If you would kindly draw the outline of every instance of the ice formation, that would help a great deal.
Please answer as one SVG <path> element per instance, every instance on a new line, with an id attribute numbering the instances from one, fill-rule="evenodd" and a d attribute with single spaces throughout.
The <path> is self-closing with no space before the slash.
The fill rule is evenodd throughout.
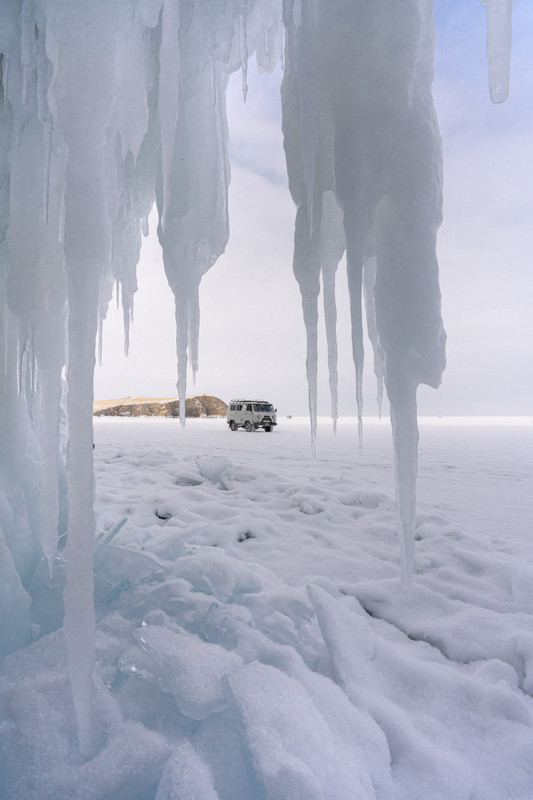
<path id="1" fill-rule="evenodd" d="M 441 218 L 441 167 L 439 134 L 431 96 L 433 41 L 432 0 L 386 0 L 377 4 L 346 0 L 3 0 L 0 10 L 0 270 L 1 290 L 0 439 L 0 594 L 2 605 L 1 655 L 31 641 L 31 592 L 42 554 L 50 564 L 65 539 L 68 566 L 64 626 L 82 753 L 91 753 L 91 676 L 93 660 L 92 550 L 93 546 L 92 395 L 95 343 L 114 282 L 120 287 L 126 332 L 133 313 L 136 262 L 151 206 L 156 202 L 165 268 L 176 302 L 179 397 L 184 398 L 188 359 L 198 370 L 199 280 L 224 250 L 228 237 L 227 193 L 229 178 L 225 94 L 229 74 L 241 68 L 245 99 L 247 60 L 255 50 L 261 71 L 273 70 L 284 34 L 283 125 L 290 189 L 297 207 L 294 259 L 308 337 L 307 367 L 312 428 L 316 429 L 317 325 L 321 277 L 324 289 L 334 418 L 336 413 L 335 269 L 346 249 L 350 291 L 359 422 L 362 417 L 362 269 L 379 380 L 383 374 L 392 410 L 404 584 L 409 584 L 413 550 L 417 437 L 416 390 L 420 382 L 438 386 L 445 356 L 434 241 Z M 511 0 L 487 0 L 489 77 L 493 101 L 501 101 L 507 95 Z"/>
<path id="2" fill-rule="evenodd" d="M 312 422 L 316 427 L 316 347 L 320 274 L 324 260 L 324 234 L 330 252 L 336 239 L 338 262 L 346 246 L 352 325 L 352 346 L 357 382 L 357 402 L 360 436 L 362 423 L 363 325 L 362 298 L 363 266 L 369 260 L 376 268 L 370 317 L 377 322 L 378 372 L 383 366 L 391 410 L 396 457 L 400 535 L 403 541 L 403 579 L 406 586 L 411 579 L 415 505 L 416 449 L 416 387 L 422 382 L 438 387 L 444 363 L 444 333 L 442 329 L 435 244 L 441 216 L 441 183 L 440 138 L 431 95 L 433 43 L 432 3 L 382 4 L 377 8 L 342 1 L 326 5 L 302 4 L 296 19 L 287 6 L 284 19 L 287 32 L 287 58 L 282 89 L 285 143 L 291 191 L 297 207 L 294 259 L 294 271 L 300 285 L 308 337 L 307 364 Z M 334 203 L 338 205 L 344 223 L 341 232 L 332 226 Z M 331 265 L 323 269 L 325 289 Z"/>

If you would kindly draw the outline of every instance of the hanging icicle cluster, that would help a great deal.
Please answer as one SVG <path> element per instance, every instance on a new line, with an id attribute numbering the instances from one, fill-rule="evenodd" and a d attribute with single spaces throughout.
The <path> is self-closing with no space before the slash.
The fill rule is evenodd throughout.
<path id="1" fill-rule="evenodd" d="M 93 663 L 92 549 L 94 536 L 92 454 L 92 388 L 96 340 L 115 284 L 122 299 L 127 349 L 141 239 L 154 201 L 159 211 L 158 233 L 168 280 L 176 299 L 178 391 L 184 411 L 188 361 L 198 370 L 199 283 L 224 249 L 229 235 L 227 196 L 229 179 L 225 93 L 229 74 L 241 68 L 245 100 L 248 57 L 255 51 L 260 71 L 273 71 L 285 33 L 285 72 L 282 91 L 284 137 L 291 193 L 297 206 L 294 271 L 300 286 L 308 338 L 307 365 L 313 443 L 316 430 L 316 398 L 318 298 L 323 284 L 334 421 L 337 417 L 335 272 L 345 251 L 348 265 L 359 422 L 362 418 L 362 286 L 379 385 L 384 379 L 392 408 L 404 584 L 410 580 L 414 534 L 417 435 L 416 388 L 421 382 L 437 386 L 444 364 L 444 335 L 441 322 L 435 242 L 441 215 L 441 166 L 439 134 L 431 97 L 433 41 L 432 0 L 381 0 L 130 0 L 3 0 L 0 10 L 0 548 L 1 654 L 31 641 L 30 611 L 32 586 L 42 553 L 51 567 L 60 538 L 66 539 L 67 577 L 64 626 L 82 750 L 90 750 L 90 692 Z M 486 0 L 489 35 L 488 49 L 492 98 L 499 102 L 507 96 L 511 0 Z"/>

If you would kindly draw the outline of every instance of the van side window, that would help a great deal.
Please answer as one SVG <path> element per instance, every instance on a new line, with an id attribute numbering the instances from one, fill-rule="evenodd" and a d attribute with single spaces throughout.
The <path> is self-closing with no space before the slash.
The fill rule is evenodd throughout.
<path id="1" fill-rule="evenodd" d="M 246 410 L 250 412 L 252 411 L 252 404 L 247 404 Z"/>

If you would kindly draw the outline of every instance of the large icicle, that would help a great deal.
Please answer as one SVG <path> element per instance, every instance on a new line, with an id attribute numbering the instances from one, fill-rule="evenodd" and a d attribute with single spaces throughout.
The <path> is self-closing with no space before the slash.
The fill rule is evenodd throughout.
<path id="1" fill-rule="evenodd" d="M 401 135 L 397 140 L 388 193 L 380 202 L 376 214 L 376 250 L 377 262 L 375 294 L 377 330 L 385 361 L 385 381 L 390 402 L 395 455 L 400 538 L 403 542 L 402 577 L 405 586 L 409 586 L 412 574 L 415 530 L 417 454 L 416 389 L 421 382 L 434 387 L 439 386 L 445 363 L 445 336 L 441 322 L 436 239 L 442 213 L 442 173 L 440 136 L 431 94 L 433 71 L 433 24 L 431 3 L 421 2 L 418 28 L 419 43 L 409 82 Z"/>
<path id="2" fill-rule="evenodd" d="M 480 0 L 486 8 L 487 26 L 487 54 L 489 74 L 489 87 L 491 99 L 495 103 L 505 102 L 509 94 L 511 50 L 512 42 L 512 14 L 513 0 Z"/>
<path id="3" fill-rule="evenodd" d="M 284 3 L 284 22 L 287 30 L 285 68 L 282 86 L 283 130 L 290 191 L 297 208 L 295 227 L 293 269 L 299 285 L 307 340 L 306 369 L 311 430 L 311 444 L 314 455 L 316 451 L 318 362 L 318 298 L 320 293 L 322 200 L 324 192 L 333 185 L 333 177 L 327 157 L 332 143 L 319 127 L 321 117 L 318 102 L 315 56 L 315 26 L 313 4 L 308 0 L 301 3 Z"/>
<path id="4" fill-rule="evenodd" d="M 246 26 L 247 22 L 246 7 L 246 0 L 241 0 L 239 11 L 239 46 L 241 58 L 242 87 L 243 101 L 246 102 L 248 90 L 247 78 L 248 60 L 249 55 L 248 50 L 247 33 Z"/>
<path id="5" fill-rule="evenodd" d="M 94 536 L 92 448 L 93 444 L 92 418 L 93 380 L 100 282 L 110 261 L 112 221 L 116 212 L 107 180 L 109 157 L 106 138 L 106 126 L 113 110 L 114 28 L 116 20 L 114 3 L 104 5 L 98 0 L 87 0 L 83 4 L 57 0 L 49 11 L 47 33 L 47 51 L 54 67 L 53 94 L 59 129 L 68 151 L 65 176 L 65 219 L 64 248 L 68 285 L 68 329 L 67 410 L 69 437 L 67 455 L 68 513 L 67 564 L 67 580 L 64 592 L 65 614 L 63 626 L 81 753 L 88 757 L 92 748 L 92 675 L 94 664 L 93 552 Z"/>
<path id="6" fill-rule="evenodd" d="M 177 383 L 181 423 L 185 423 L 185 403 L 188 368 L 190 364 L 194 378 L 198 369 L 199 311 L 199 286 L 203 275 L 224 251 L 229 237 L 228 202 L 227 197 L 230 174 L 225 96 L 230 73 L 242 68 L 244 93 L 246 89 L 246 72 L 248 56 L 269 30 L 272 43 L 276 37 L 275 24 L 280 17 L 279 2 L 239 0 L 220 4 L 192 4 L 168 0 L 163 9 L 163 35 L 160 53 L 159 93 L 158 114 L 161 127 L 161 165 L 157 189 L 157 201 L 160 219 L 158 229 L 167 278 L 175 296 L 178 373 Z M 168 30 L 170 25 L 174 38 L 174 47 Z"/>
<path id="7" fill-rule="evenodd" d="M 444 335 L 442 329 L 435 247 L 436 232 L 441 218 L 440 140 L 431 98 L 433 40 L 430 0 L 373 5 L 359 0 L 340 0 L 313 4 L 313 35 L 304 36 L 306 15 L 311 13 L 310 4 L 302 3 L 296 26 L 294 3 L 286 0 L 284 17 L 288 30 L 287 66 L 284 82 L 284 133 L 291 192 L 297 204 L 294 267 L 302 292 L 309 348 L 314 348 L 319 238 L 315 228 L 323 213 L 323 192 L 332 189 L 343 212 L 352 323 L 352 347 L 357 386 L 357 402 L 360 440 L 362 431 L 363 320 L 362 315 L 363 262 L 375 256 L 376 280 L 368 300 L 372 337 L 378 351 L 378 367 L 383 356 L 385 380 L 392 408 L 398 490 L 398 525 L 402 542 L 403 582 L 408 585 L 412 570 L 416 469 L 416 388 L 420 382 L 438 385 L 444 364 Z M 302 105 L 312 86 L 316 92 L 319 138 L 313 172 L 305 166 L 312 134 L 303 123 Z M 317 381 L 309 369 L 311 399 Z M 372 329 L 374 303 L 377 332 Z M 310 82 L 306 90 L 299 88 L 299 82 Z M 305 45 L 305 60 L 299 53 Z"/>
<path id="8" fill-rule="evenodd" d="M 179 0 L 171 0 L 163 5 L 162 11 L 161 32 L 161 44 L 159 54 L 159 69 L 158 108 L 161 142 L 161 198 L 159 203 L 160 223 L 164 233 L 171 190 L 169 185 L 174 155 L 174 146 L 178 109 L 178 81 L 180 57 L 180 49 L 178 45 L 180 24 L 180 5 Z"/>
<path id="9" fill-rule="evenodd" d="M 185 423 L 185 403 L 189 342 L 192 346 L 193 368 L 197 370 L 197 294 L 201 278 L 224 250 L 229 236 L 229 225 L 227 211 L 227 191 L 229 175 L 225 97 L 228 74 L 216 59 L 217 39 L 229 22 L 206 9 L 196 8 L 191 18 L 181 18 L 179 26 L 180 61 L 177 82 L 178 91 L 176 123 L 167 179 L 168 200 L 164 203 L 163 192 L 159 190 L 158 203 L 161 221 L 158 228 L 166 274 L 175 296 L 178 364 L 178 391 L 181 423 Z"/>

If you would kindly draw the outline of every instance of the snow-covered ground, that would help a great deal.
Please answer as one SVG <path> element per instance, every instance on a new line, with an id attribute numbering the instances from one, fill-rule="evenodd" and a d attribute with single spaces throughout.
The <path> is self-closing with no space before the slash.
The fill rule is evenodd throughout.
<path id="1" fill-rule="evenodd" d="M 174 419 L 95 419 L 97 663 L 94 704 L 94 756 L 83 763 L 79 757 L 60 629 L 62 566 L 58 561 L 52 582 L 42 571 L 43 601 L 35 604 L 34 623 L 49 634 L 0 662 L 0 798 L 14 800 L 390 800 L 532 800 L 533 791 L 533 420 L 421 420 L 415 578 L 410 597 L 400 590 L 390 429 L 387 422 L 367 421 L 363 451 L 359 453 L 354 422 L 342 419 L 335 437 L 328 421 L 320 421 L 316 461 L 311 456 L 307 421 L 282 419 L 274 433 L 231 433 L 223 420 L 189 420 L 184 431 Z"/>

